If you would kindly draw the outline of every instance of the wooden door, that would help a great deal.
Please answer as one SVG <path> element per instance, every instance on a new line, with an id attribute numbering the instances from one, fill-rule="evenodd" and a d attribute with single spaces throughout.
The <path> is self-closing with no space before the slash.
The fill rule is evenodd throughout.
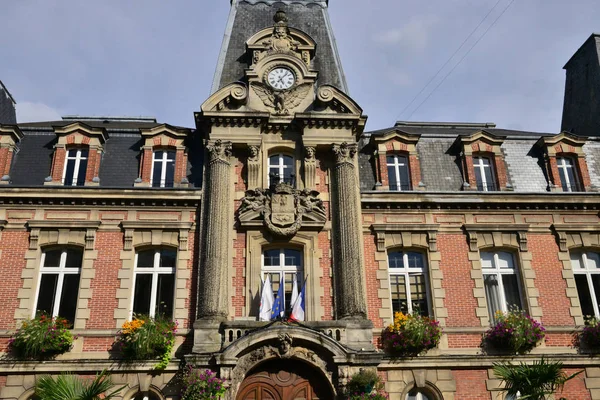
<path id="1" fill-rule="evenodd" d="M 323 379 L 315 373 L 307 365 L 294 366 L 294 361 L 288 361 L 285 363 L 291 365 L 273 365 L 250 374 L 241 385 L 237 396 L 237 400 L 326 400 L 332 398 L 327 392 L 328 382 L 322 382 Z"/>

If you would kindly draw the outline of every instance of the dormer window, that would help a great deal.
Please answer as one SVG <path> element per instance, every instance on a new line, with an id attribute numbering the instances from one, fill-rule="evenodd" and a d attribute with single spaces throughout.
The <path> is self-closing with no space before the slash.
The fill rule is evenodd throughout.
<path id="1" fill-rule="evenodd" d="M 387 155 L 387 167 L 388 175 L 389 189 L 393 191 L 406 191 L 411 190 L 410 174 L 409 169 L 409 162 L 408 157 L 401 155 Z"/>
<path id="2" fill-rule="evenodd" d="M 581 191 L 577 174 L 577 170 L 574 162 L 572 158 L 566 157 L 557 157 L 556 162 L 559 173 L 560 181 L 562 188 L 563 192 L 574 192 Z"/>
<path id="3" fill-rule="evenodd" d="M 269 175 L 268 176 L 268 180 L 269 186 L 279 183 L 286 183 L 293 186 L 295 183 L 295 178 L 294 157 L 284 154 L 277 154 L 269 157 L 268 166 Z"/>
<path id="4" fill-rule="evenodd" d="M 80 148 L 67 150 L 62 182 L 66 186 L 84 186 L 87 170 L 89 150 Z"/>
<path id="5" fill-rule="evenodd" d="M 152 173 L 152 187 L 161 188 L 170 187 L 174 187 L 175 166 L 176 152 L 167 150 L 158 150 L 153 152 Z"/>
<path id="6" fill-rule="evenodd" d="M 473 159 L 473 164 L 477 189 L 479 191 L 496 191 L 497 189 L 496 183 L 494 177 L 494 172 L 493 165 L 488 157 L 474 156 Z"/>

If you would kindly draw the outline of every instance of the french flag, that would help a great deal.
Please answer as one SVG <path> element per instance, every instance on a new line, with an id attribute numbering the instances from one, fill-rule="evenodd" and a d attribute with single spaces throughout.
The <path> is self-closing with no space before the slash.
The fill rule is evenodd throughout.
<path id="1" fill-rule="evenodd" d="M 293 304 L 292 310 L 291 312 L 290 319 L 296 321 L 305 321 L 305 295 L 306 279 L 304 284 L 296 300 Z"/>

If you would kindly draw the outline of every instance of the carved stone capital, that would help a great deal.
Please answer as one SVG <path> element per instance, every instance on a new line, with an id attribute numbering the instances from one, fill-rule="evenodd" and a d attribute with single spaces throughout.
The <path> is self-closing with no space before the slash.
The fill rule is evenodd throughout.
<path id="1" fill-rule="evenodd" d="M 248 146 L 249 155 L 248 156 L 248 161 L 257 162 L 259 161 L 260 146 L 259 146 L 252 145 Z"/>
<path id="2" fill-rule="evenodd" d="M 306 148 L 305 146 L 305 161 L 308 162 L 315 162 L 316 158 L 315 156 L 316 152 L 316 148 L 311 146 L 307 146 Z"/>
<path id="3" fill-rule="evenodd" d="M 215 140 L 217 141 L 210 141 L 207 147 L 209 153 L 209 157 L 210 163 L 217 162 L 217 161 L 224 162 L 228 164 L 230 163 L 229 159 L 231 155 L 232 149 L 232 143 L 228 141 Z"/>
<path id="4" fill-rule="evenodd" d="M 332 150 L 335 156 L 336 163 L 337 165 L 347 163 L 353 163 L 354 157 L 357 151 L 357 144 L 350 144 L 345 142 L 340 145 L 336 144 L 332 145 Z"/>

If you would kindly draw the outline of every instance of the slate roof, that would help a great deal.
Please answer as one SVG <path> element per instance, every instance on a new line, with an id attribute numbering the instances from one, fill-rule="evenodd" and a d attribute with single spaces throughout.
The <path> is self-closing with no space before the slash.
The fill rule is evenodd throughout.
<path id="1" fill-rule="evenodd" d="M 43 186 L 46 178 L 50 175 L 54 146 L 57 142 L 57 137 L 52 128 L 71 124 L 76 121 L 80 121 L 92 127 L 101 127 L 106 129 L 108 137 L 104 145 L 104 151 L 101 161 L 99 175 L 101 188 L 133 188 L 139 173 L 141 149 L 143 140 L 140 129 L 156 127 L 162 124 L 148 118 L 136 119 L 106 117 L 96 118 L 68 118 L 67 120 L 18 124 L 24 136 L 18 146 L 18 150 L 13 158 L 10 174 L 12 187 L 30 187 Z M 188 157 L 187 178 L 194 187 L 201 187 L 203 154 L 202 141 L 193 130 L 187 140 L 187 145 L 189 149 Z"/>
<path id="2" fill-rule="evenodd" d="M 233 0 L 220 55 L 215 74 L 212 91 L 214 92 L 231 83 L 241 80 L 244 76 L 244 71 L 249 65 L 249 61 L 246 57 L 246 41 L 257 32 L 274 24 L 273 17 L 276 11 L 280 9 L 286 12 L 289 22 L 289 26 L 305 32 L 318 43 L 313 68 L 319 72 L 318 85 L 330 84 L 348 93 L 347 87 L 329 18 L 326 1 L 306 0 L 281 1 L 263 0 L 252 1 L 248 0 Z"/>
<path id="3" fill-rule="evenodd" d="M 366 132 L 360 142 L 359 161 L 361 184 L 361 190 L 366 191 L 374 190 L 377 184 L 377 180 L 374 167 L 373 150 L 368 144 L 371 136 L 383 135 L 395 129 L 399 129 L 407 133 L 422 135 L 417 144 L 417 150 L 420 162 L 422 182 L 427 192 L 454 192 L 462 190 L 463 176 L 457 154 L 450 150 L 458 136 L 467 136 L 482 130 L 497 136 L 506 137 L 501 147 L 507 168 L 508 182 L 513 188 L 514 192 L 530 193 L 539 192 L 547 192 L 548 182 L 541 156 L 533 147 L 541 136 L 554 136 L 558 133 L 537 132 L 497 129 L 494 124 L 428 123 L 405 123 L 399 122 L 395 127 Z M 592 184 L 600 188 L 600 142 L 591 137 L 584 147 Z"/>
<path id="4" fill-rule="evenodd" d="M 16 116 L 16 111 L 15 107 L 16 103 L 14 99 L 8 90 L 0 80 L 0 123 L 5 124 L 16 124 L 17 121 Z"/>

